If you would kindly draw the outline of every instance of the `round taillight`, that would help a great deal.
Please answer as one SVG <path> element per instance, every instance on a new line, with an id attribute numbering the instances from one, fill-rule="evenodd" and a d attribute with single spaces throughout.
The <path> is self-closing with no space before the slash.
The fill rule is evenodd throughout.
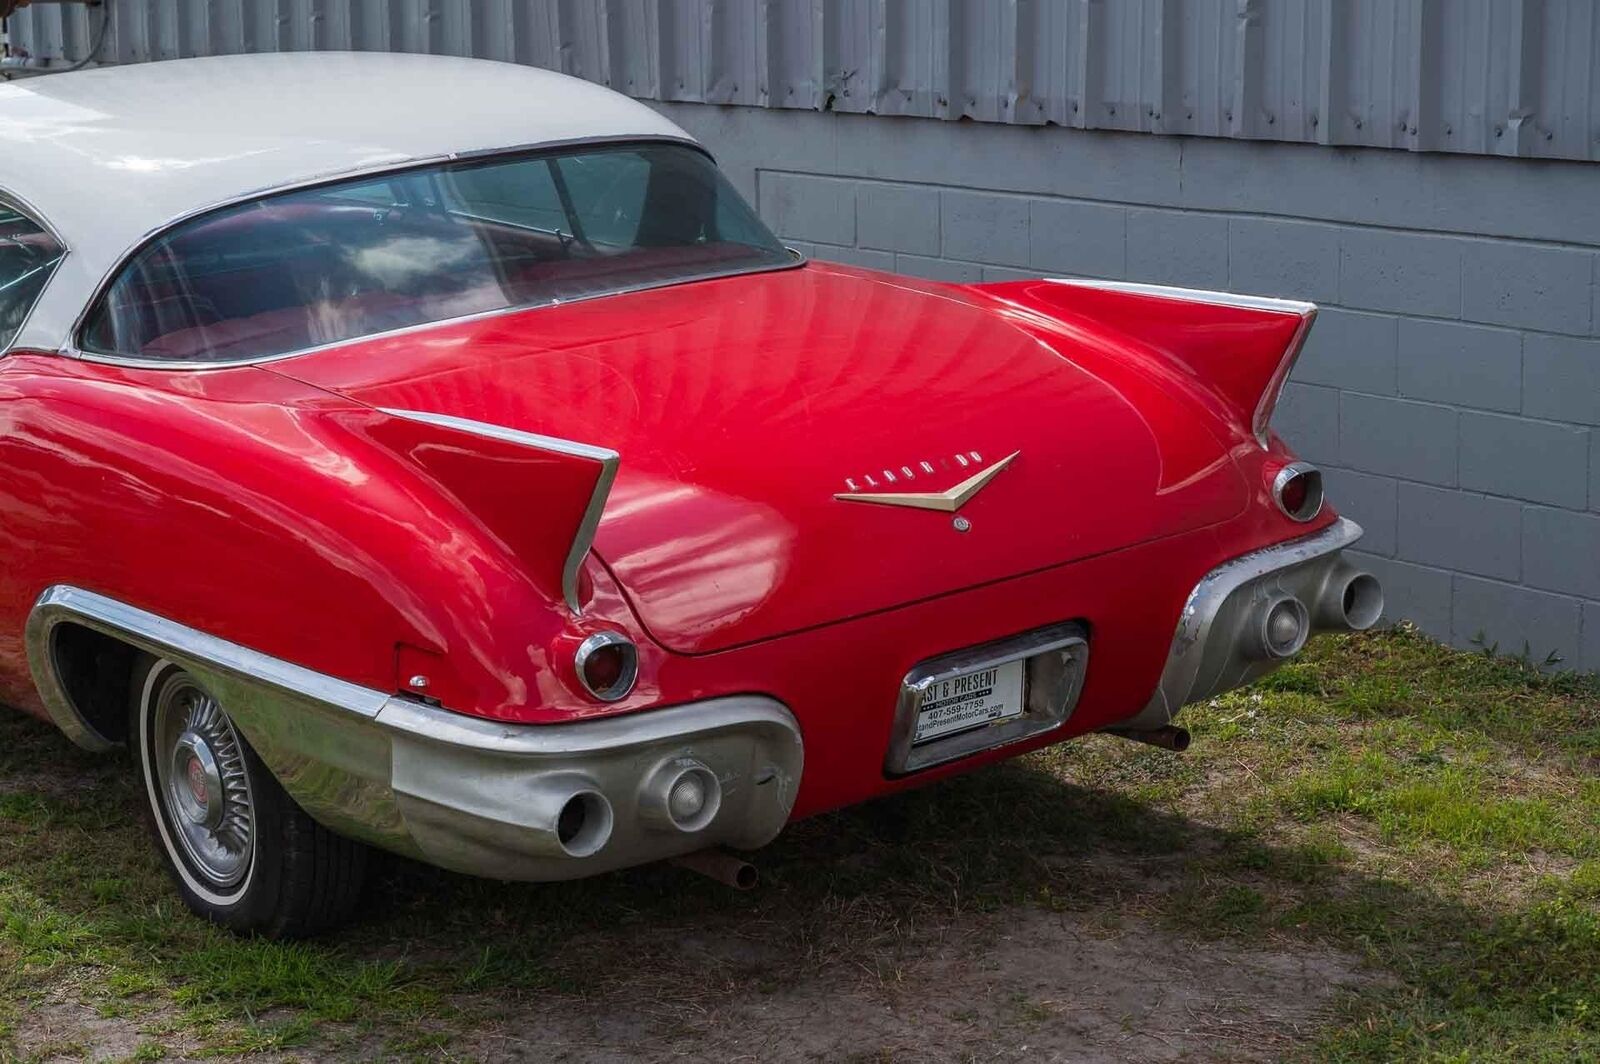
<path id="1" fill-rule="evenodd" d="M 587 637 L 579 646 L 575 656 L 575 665 L 578 678 L 588 692 L 599 700 L 609 702 L 621 700 L 630 693 L 637 678 L 638 665 L 637 648 L 627 636 L 614 632 L 601 632 Z"/>
<path id="2" fill-rule="evenodd" d="M 1317 517 L 1322 508 L 1324 497 L 1321 472 L 1309 463 L 1297 462 L 1285 466 L 1276 473 L 1271 490 L 1276 503 L 1285 515 L 1298 522 L 1308 522 Z"/>
<path id="3" fill-rule="evenodd" d="M 1285 510 L 1291 513 L 1301 512 L 1305 506 L 1308 496 L 1308 490 L 1304 477 L 1292 479 L 1285 487 L 1279 500 Z"/>

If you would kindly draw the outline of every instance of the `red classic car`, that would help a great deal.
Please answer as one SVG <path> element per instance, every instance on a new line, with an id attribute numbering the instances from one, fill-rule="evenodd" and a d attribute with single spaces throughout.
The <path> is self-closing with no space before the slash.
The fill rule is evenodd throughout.
<path id="1" fill-rule="evenodd" d="M 307 934 L 349 914 L 371 845 L 482 877 L 553 881 L 725 847 L 760 848 L 790 820 L 934 781 L 1093 730 L 1182 747 L 1179 707 L 1255 678 L 1297 652 L 1314 630 L 1369 627 L 1382 609 L 1378 583 L 1340 558 L 1361 530 L 1324 507 L 1320 476 L 1269 430 L 1272 407 L 1315 314 L 1310 304 L 1123 283 L 1063 280 L 947 285 L 806 260 L 777 241 L 693 139 L 647 107 L 582 81 L 518 66 L 428 57 L 318 54 L 200 59 L 32 78 L 0 87 L 0 695 L 49 721 L 83 748 L 129 748 L 160 850 L 192 909 L 237 930 Z"/>

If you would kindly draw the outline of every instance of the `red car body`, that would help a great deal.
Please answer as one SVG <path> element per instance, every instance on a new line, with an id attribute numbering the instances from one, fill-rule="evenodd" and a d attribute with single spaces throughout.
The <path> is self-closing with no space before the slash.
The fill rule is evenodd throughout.
<path id="1" fill-rule="evenodd" d="M 565 878 L 720 843 L 759 844 L 787 821 L 919 785 L 1086 732 L 1113 729 L 1171 742 L 1170 717 L 1183 702 L 1246 681 L 1294 652 L 1312 629 L 1370 625 L 1377 586 L 1336 559 L 1360 531 L 1321 505 L 1320 481 L 1267 427 L 1267 417 L 1315 311 L 1302 304 L 1135 286 L 1045 280 L 953 286 L 798 259 L 779 268 L 448 320 L 318 347 L 290 358 L 200 368 L 80 357 L 21 344 L 0 361 L 0 699 L 51 720 L 91 748 L 121 741 L 122 702 L 104 709 L 89 665 L 106 645 L 61 643 L 63 624 L 185 663 L 217 685 L 242 732 L 298 805 L 335 831 L 471 872 L 520 878 Z M 532 751 L 568 777 L 588 770 L 561 760 L 566 735 L 605 735 L 595 749 L 632 751 L 630 734 L 658 744 L 604 775 L 605 829 L 623 840 L 635 794 L 644 826 L 664 713 L 745 699 L 770 707 L 751 728 L 783 729 L 791 751 L 753 774 L 787 789 L 758 826 L 686 830 L 659 844 L 606 843 L 582 853 L 513 838 L 512 814 L 470 831 L 438 812 L 493 774 L 452 760 L 408 762 L 461 733 L 500 759 Z M 1050 725 L 909 769 L 901 705 L 920 665 L 1068 625 L 1083 652 L 1073 694 Z M 625 639 L 636 651 L 635 681 L 616 699 L 597 698 L 579 675 L 579 647 L 597 633 Z M 865 505 L 854 495 L 940 494 L 982 472 L 981 489 L 955 506 Z M 669 751 L 671 764 L 693 761 L 718 741 L 701 736 Z M 701 781 L 734 794 L 744 769 L 716 766 Z M 355 726 L 404 719 L 379 742 Z"/>
<path id="2" fill-rule="evenodd" d="M 1080 290 L 1055 298 L 1047 281 L 957 288 L 814 262 L 792 270 L 641 292 L 346 345 L 279 364 L 185 374 L 84 363 L 22 350 L 0 364 L 0 544 L 14 562 L 0 577 L 0 698 L 42 713 L 22 645 L 28 612 L 43 589 L 62 583 L 96 588 L 252 648 L 376 690 L 399 690 L 418 671 L 432 676 L 430 692 L 456 713 L 545 725 L 758 690 L 794 710 L 813 766 L 803 779 L 794 814 L 812 814 L 1120 722 L 1141 708 L 1157 685 L 1185 597 L 1220 562 L 1334 523 L 1330 510 L 1306 526 L 1273 504 L 1271 480 L 1293 457 L 1276 438 L 1262 449 L 1226 396 L 1143 336 L 1164 298 Z M 501 536 L 465 520 L 459 499 L 420 476 L 395 477 L 393 451 L 370 440 L 384 407 L 438 411 L 574 439 L 605 439 L 624 456 L 586 569 L 584 612 L 574 619 Z M 1074 617 L 1092 622 L 1094 657 L 1080 701 L 1065 729 L 916 778 L 887 779 L 881 767 L 900 679 L 920 660 Z M 922 480 L 940 489 L 960 478 L 954 455 L 1016 452 L 1020 458 L 962 511 L 972 530 L 957 534 L 946 516 L 912 509 L 839 505 L 847 480 L 937 462 Z M 572 646 L 595 625 L 620 626 L 642 647 L 639 684 L 623 702 L 595 703 L 570 676 Z M 1185 328 L 1226 333 L 1237 350 L 1260 344 L 1263 387 L 1296 330 L 1283 314 L 1182 302 Z M 541 469 L 501 469 L 495 483 L 511 495 L 537 495 Z M 543 544 L 547 574 L 566 543 Z M 730 353 L 763 353 L 730 371 Z"/>

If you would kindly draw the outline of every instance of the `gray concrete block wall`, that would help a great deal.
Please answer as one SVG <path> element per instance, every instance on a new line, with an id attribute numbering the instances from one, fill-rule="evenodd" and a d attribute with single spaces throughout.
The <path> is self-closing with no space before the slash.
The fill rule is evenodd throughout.
<path id="1" fill-rule="evenodd" d="M 1044 275 L 1127 279 L 1312 299 L 1323 310 L 1273 421 L 1301 455 L 1325 468 L 1333 504 L 1368 528 L 1360 555 L 1387 584 L 1392 617 L 1407 617 L 1440 637 L 1600 671 L 1600 171 L 1593 165 L 1421 154 L 689 105 L 662 105 L 662 110 L 705 142 L 782 237 L 811 255 L 943 280 L 973 281 Z"/>

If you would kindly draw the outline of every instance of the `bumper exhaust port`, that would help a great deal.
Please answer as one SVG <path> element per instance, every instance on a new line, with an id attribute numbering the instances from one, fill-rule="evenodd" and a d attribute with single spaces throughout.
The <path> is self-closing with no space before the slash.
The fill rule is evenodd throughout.
<path id="1" fill-rule="evenodd" d="M 535 779 L 521 794 L 520 803 L 523 813 L 518 822 L 525 833 L 524 842 L 528 852 L 559 858 L 586 858 L 599 853 L 611 839 L 614 823 L 613 807 L 588 776 L 576 773 L 556 773 Z"/>
<path id="2" fill-rule="evenodd" d="M 1328 629 L 1363 631 L 1372 627 L 1380 619 L 1384 605 L 1384 597 L 1378 580 L 1370 574 L 1341 560 L 1329 573 L 1319 598 L 1316 619 L 1319 627 Z"/>
<path id="3" fill-rule="evenodd" d="M 598 852 L 610 838 L 613 822 L 612 808 L 606 798 L 597 791 L 579 791 L 571 796 L 563 805 L 557 819 L 556 832 L 559 845 L 571 857 L 586 857 Z"/>

